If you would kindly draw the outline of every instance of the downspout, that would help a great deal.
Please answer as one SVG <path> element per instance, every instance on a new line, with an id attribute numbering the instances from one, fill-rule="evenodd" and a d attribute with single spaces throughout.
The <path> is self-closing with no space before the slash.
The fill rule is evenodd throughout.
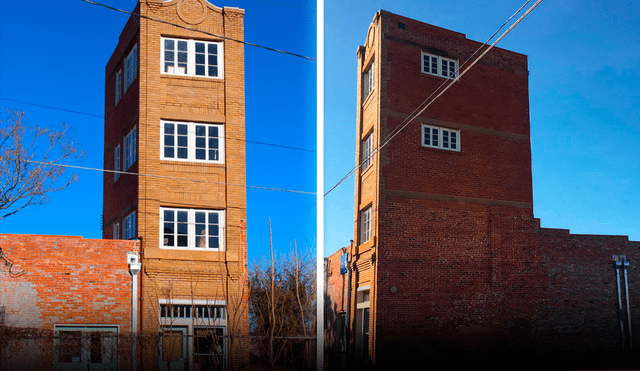
<path id="1" fill-rule="evenodd" d="M 620 326 L 621 334 L 621 341 L 622 351 L 625 348 L 624 329 L 621 294 L 620 275 L 620 270 L 622 263 L 620 259 L 621 257 L 617 255 L 613 255 L 613 261 L 614 267 L 616 270 L 617 289 L 618 303 L 618 314 Z"/>
<path id="2" fill-rule="evenodd" d="M 137 370 L 137 365 L 136 359 L 137 351 L 137 338 L 138 316 L 138 274 L 141 269 L 141 265 L 138 260 L 139 258 L 138 253 L 128 253 L 129 271 L 132 277 L 132 312 L 131 316 L 132 320 L 131 327 L 131 331 L 134 337 L 132 349 L 132 370 Z"/>
<path id="3" fill-rule="evenodd" d="M 351 301 L 351 265 L 353 246 L 354 240 L 351 240 L 350 248 L 348 253 L 347 262 L 347 293 L 346 316 L 345 323 L 344 334 L 343 338 L 345 342 L 344 347 L 344 352 L 348 353 L 349 348 L 350 328 L 350 313 L 351 309 L 350 305 Z"/>
<path id="4" fill-rule="evenodd" d="M 625 282 L 625 293 L 626 297 L 627 315 L 628 332 L 629 342 L 629 350 L 633 351 L 632 338 L 632 328 L 631 324 L 630 303 L 629 290 L 628 277 L 627 273 L 630 265 L 630 261 L 626 260 L 623 263 L 624 276 Z"/>

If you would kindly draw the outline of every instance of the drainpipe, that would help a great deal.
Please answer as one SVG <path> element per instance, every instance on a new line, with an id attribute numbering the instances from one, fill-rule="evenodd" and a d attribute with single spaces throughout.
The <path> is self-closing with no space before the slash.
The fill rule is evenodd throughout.
<path id="1" fill-rule="evenodd" d="M 351 291 L 351 265 L 353 246 L 354 240 L 351 240 L 350 248 L 348 253 L 347 262 L 347 297 L 345 327 L 343 331 L 345 332 L 343 338 L 345 342 L 344 347 L 345 354 L 349 352 L 350 334 L 350 329 Z"/>
<path id="2" fill-rule="evenodd" d="M 131 331 L 134 337 L 132 352 L 132 370 L 137 370 L 136 360 L 137 350 L 138 304 L 138 274 L 141 269 L 141 265 L 139 262 L 137 253 L 129 253 L 127 258 L 129 265 L 129 271 L 132 277 L 132 311 L 131 316 L 132 320 L 131 327 Z"/>
<path id="3" fill-rule="evenodd" d="M 620 269 L 622 266 L 622 262 L 621 260 L 622 256 L 614 255 L 613 260 L 614 267 L 616 271 L 617 288 L 618 304 L 618 315 L 620 324 L 621 334 L 621 342 L 622 350 L 624 350 L 625 346 L 624 326 L 623 319 L 622 303 L 621 294 L 620 273 Z"/>
<path id="4" fill-rule="evenodd" d="M 630 265 L 630 261 L 626 260 L 623 261 L 623 265 L 625 285 L 625 293 L 626 297 L 627 315 L 628 332 L 629 342 L 629 350 L 633 351 L 632 338 L 631 315 L 630 312 L 630 303 L 629 290 L 628 277 L 627 273 Z"/>

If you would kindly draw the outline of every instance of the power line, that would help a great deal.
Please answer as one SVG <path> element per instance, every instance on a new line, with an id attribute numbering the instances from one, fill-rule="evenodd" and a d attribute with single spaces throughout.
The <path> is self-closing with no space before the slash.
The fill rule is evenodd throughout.
<path id="1" fill-rule="evenodd" d="M 200 30 L 174 23 L 131 12 L 127 11 L 103 4 L 95 2 L 88 0 L 79 0 L 93 5 L 101 6 L 109 9 L 128 14 L 141 17 L 155 22 L 166 24 L 188 30 L 205 34 L 211 36 L 227 40 L 236 42 L 250 46 L 261 48 L 271 51 L 293 56 L 301 58 L 315 61 L 317 59 L 314 58 L 295 53 L 285 51 L 273 48 L 236 39 L 225 36 L 223 36 Z"/>
<path id="2" fill-rule="evenodd" d="M 419 116 L 439 98 L 455 83 L 465 74 L 500 41 L 528 16 L 528 14 L 540 4 L 543 0 L 539 0 L 534 4 L 508 29 L 495 41 L 487 48 L 463 71 L 458 73 L 461 67 L 457 68 L 451 76 L 458 75 L 453 79 L 447 79 L 437 88 L 408 116 L 403 121 L 399 126 L 395 128 L 367 158 L 362 160 L 346 174 L 343 178 L 324 194 L 325 197 L 353 174 L 365 162 L 374 156 L 411 123 Z M 527 0 L 523 6 L 522 6 L 504 23 L 500 27 L 490 38 L 475 51 L 469 59 L 473 58 L 498 32 L 528 4 L 532 0 Z"/>
<path id="3" fill-rule="evenodd" d="M 49 106 L 27 102 L 9 99 L 0 97 L 0 100 L 10 101 L 11 102 L 29 105 L 44 108 L 66 112 L 89 116 L 99 118 L 104 118 L 104 116 L 83 112 L 65 109 Z M 257 144 L 275 147 L 309 152 L 316 152 L 315 150 L 277 144 L 255 141 L 248 140 L 240 138 L 225 137 L 225 139 L 232 140 L 242 141 L 248 143 Z"/>
<path id="4" fill-rule="evenodd" d="M 124 171 L 119 171 L 96 168 L 87 167 L 74 165 L 62 164 L 32 160 L 23 160 L 26 162 L 49 166 L 57 166 L 76 169 L 98 171 L 108 173 L 116 173 L 125 175 L 144 176 L 144 177 L 157 178 L 186 181 L 200 183 L 222 185 L 267 190 L 285 192 L 304 194 L 315 195 L 315 192 L 301 191 L 285 189 L 273 188 L 269 187 L 251 186 L 244 184 L 237 184 L 222 182 L 215 182 L 211 181 L 176 177 L 151 174 L 146 174 Z"/>

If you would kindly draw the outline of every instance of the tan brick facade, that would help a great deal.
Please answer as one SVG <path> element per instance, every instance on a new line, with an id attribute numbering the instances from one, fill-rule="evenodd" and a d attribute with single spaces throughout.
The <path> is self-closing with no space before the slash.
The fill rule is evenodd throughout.
<path id="1" fill-rule="evenodd" d="M 140 1 L 135 12 L 159 20 L 206 32 L 207 34 L 148 19 L 132 16 L 120 36 L 120 42 L 106 67 L 105 130 L 105 168 L 114 169 L 114 149 L 119 143 L 122 149 L 123 136 L 137 124 L 137 160 L 128 171 L 144 175 L 122 175 L 115 183 L 113 174 L 106 173 L 104 183 L 104 238 L 112 238 L 114 223 L 120 222 L 122 232 L 125 216 L 136 211 L 136 236 L 142 240 L 142 274 L 141 331 L 158 331 L 161 320 L 159 314 L 160 301 L 190 300 L 194 302 L 225 302 L 229 316 L 226 321 L 226 332 L 232 338 L 227 347 L 234 364 L 242 364 L 246 359 L 248 349 L 237 336 L 248 333 L 247 298 L 246 194 L 245 187 L 244 44 L 230 40 L 243 40 L 243 10 L 229 7 L 220 8 L 203 0 L 176 0 L 168 1 Z M 164 248 L 161 230 L 161 208 L 221 211 L 222 249 L 185 248 Z M 162 160 L 164 138 L 161 124 L 164 120 L 180 123 L 215 124 L 221 126 L 225 137 L 221 162 Z M 220 77 L 210 77 L 162 73 L 162 37 L 171 39 L 221 42 L 223 57 L 219 59 Z M 138 77 L 115 105 L 115 77 L 130 49 L 137 43 L 139 58 Z"/>

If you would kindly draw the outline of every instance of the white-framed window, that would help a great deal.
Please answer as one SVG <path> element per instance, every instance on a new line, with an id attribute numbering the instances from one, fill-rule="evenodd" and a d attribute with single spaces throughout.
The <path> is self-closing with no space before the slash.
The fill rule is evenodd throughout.
<path id="1" fill-rule="evenodd" d="M 126 92 L 133 82 L 137 76 L 137 43 L 131 50 L 129 54 L 125 57 L 124 62 L 124 91 Z"/>
<path id="2" fill-rule="evenodd" d="M 127 170 L 135 163 L 136 159 L 136 144 L 137 139 L 136 132 L 136 126 L 134 126 L 130 132 L 124 137 L 123 144 L 123 169 Z"/>
<path id="3" fill-rule="evenodd" d="M 122 71 L 120 70 L 116 73 L 115 82 L 115 104 L 117 105 L 119 102 L 121 98 L 122 94 L 121 84 L 122 76 Z"/>
<path id="4" fill-rule="evenodd" d="M 161 147 L 161 159 L 168 160 L 199 161 L 217 163 L 223 163 L 224 144 L 223 125 L 215 124 L 208 124 L 188 122 L 161 121 L 161 129 L 163 133 L 163 144 Z"/>
<path id="5" fill-rule="evenodd" d="M 374 67 L 374 63 L 372 63 L 363 75 L 363 100 L 367 98 L 369 94 L 373 91 L 375 84 Z"/>
<path id="6" fill-rule="evenodd" d="M 217 78 L 223 78 L 223 43 L 188 39 L 163 38 L 161 39 L 162 55 L 161 72 L 165 74 Z"/>
<path id="7" fill-rule="evenodd" d="M 362 165 L 361 167 L 361 171 L 365 170 L 372 164 L 373 144 L 373 133 L 371 133 L 362 141 L 361 160 Z"/>
<path id="8" fill-rule="evenodd" d="M 163 237 L 161 241 L 161 248 L 193 249 L 204 250 L 214 250 L 219 251 L 223 250 L 224 240 L 224 210 L 218 210 L 184 209 L 172 208 L 160 208 L 160 220 Z"/>
<path id="9" fill-rule="evenodd" d="M 422 146 L 426 147 L 437 148 L 454 151 L 460 151 L 460 131 L 451 129 L 432 126 L 423 124 L 422 127 Z"/>
<path id="10" fill-rule="evenodd" d="M 119 222 L 115 222 L 114 224 L 113 222 L 113 239 L 120 239 L 120 224 Z"/>
<path id="11" fill-rule="evenodd" d="M 370 206 L 360 211 L 360 245 L 370 240 L 372 232 L 372 220 L 371 222 L 372 214 L 372 207 Z"/>
<path id="12" fill-rule="evenodd" d="M 458 76 L 458 61 L 456 60 L 422 52 L 422 72 L 425 73 L 437 76 L 454 79 Z"/>
<path id="13" fill-rule="evenodd" d="M 55 349 L 56 355 L 55 359 L 56 365 L 55 369 L 87 369 L 96 365 L 100 365 L 100 369 L 109 370 L 113 370 L 117 369 L 118 359 L 118 326 L 55 325 Z"/>
<path id="14" fill-rule="evenodd" d="M 122 238 L 127 240 L 130 239 L 134 238 L 136 235 L 136 224 L 135 211 L 133 211 L 123 218 L 123 234 Z"/>
<path id="15" fill-rule="evenodd" d="M 120 151 L 121 149 L 119 144 L 114 147 L 114 182 L 119 179 L 120 175 L 121 167 L 121 158 Z"/>

